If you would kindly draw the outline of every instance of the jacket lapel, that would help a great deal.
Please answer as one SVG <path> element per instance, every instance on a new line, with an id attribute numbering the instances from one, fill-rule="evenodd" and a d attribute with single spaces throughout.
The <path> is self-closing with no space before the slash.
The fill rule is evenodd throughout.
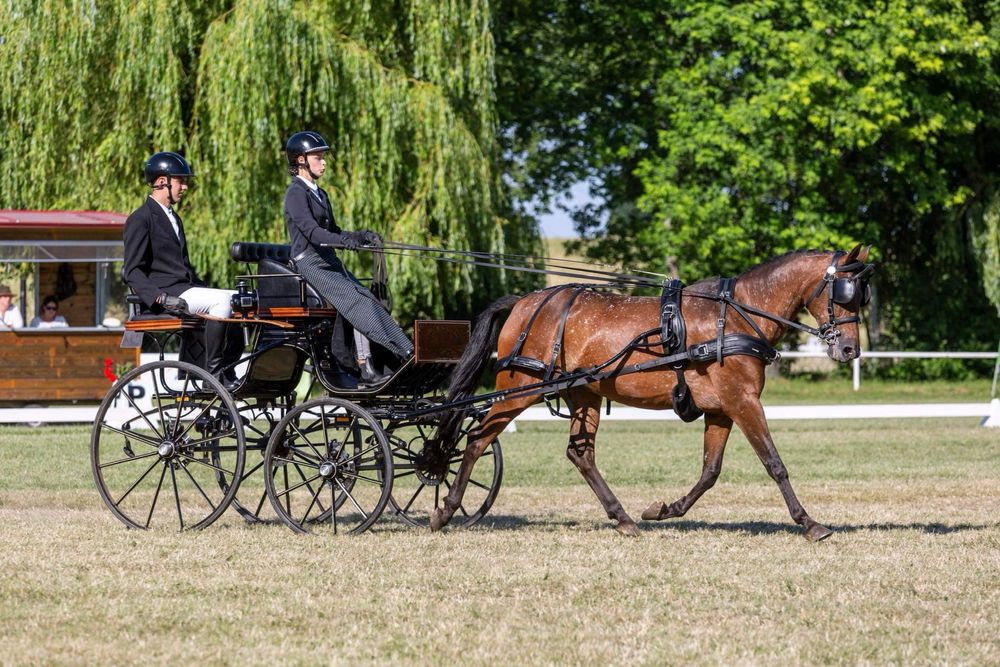
<path id="1" fill-rule="evenodd" d="M 180 239 L 178 239 L 178 235 L 174 233 L 173 227 L 169 218 L 160 205 L 150 197 L 148 204 L 158 227 L 163 232 L 183 251 L 186 245 L 183 228 L 180 218 L 175 211 L 178 222 L 178 226 L 180 233 Z"/>

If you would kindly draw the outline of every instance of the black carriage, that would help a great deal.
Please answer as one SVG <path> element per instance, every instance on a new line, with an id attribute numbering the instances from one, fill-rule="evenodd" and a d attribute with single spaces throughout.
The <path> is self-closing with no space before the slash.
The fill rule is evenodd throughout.
<path id="1" fill-rule="evenodd" d="M 468 321 L 417 321 L 414 325 L 415 356 L 398 368 L 384 385 L 368 389 L 338 365 L 331 349 L 336 314 L 290 266 L 288 245 L 235 243 L 231 257 L 249 268 L 238 284 L 237 309 L 230 321 L 241 328 L 245 345 L 238 384 L 230 391 L 185 354 L 184 348 L 197 346 L 205 318 L 142 312 L 138 298 L 129 297 L 130 315 L 121 345 L 135 347 L 150 339 L 160 351 L 159 360 L 139 366 L 118 379 L 98 409 L 91 440 L 92 471 L 100 494 L 115 516 L 131 528 L 146 528 L 168 519 L 182 530 L 207 527 L 231 507 L 250 522 L 280 520 L 297 532 L 359 533 L 369 528 L 387 508 L 406 524 L 427 525 L 430 513 L 439 506 L 461 459 L 466 433 L 485 412 L 471 405 L 460 408 L 464 419 L 458 438 L 446 443 L 436 440 L 437 427 L 451 411 L 441 390 L 469 337 Z M 456 520 L 469 525 L 484 517 L 496 498 L 504 466 L 499 442 L 493 442 L 478 470 Z M 181 361 L 164 358 L 164 344 L 171 338 L 181 339 Z"/>

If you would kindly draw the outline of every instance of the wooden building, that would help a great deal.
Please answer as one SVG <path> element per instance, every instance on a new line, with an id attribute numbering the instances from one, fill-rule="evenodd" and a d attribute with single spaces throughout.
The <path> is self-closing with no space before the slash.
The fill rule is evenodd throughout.
<path id="1" fill-rule="evenodd" d="M 0 328 L 0 404 L 17 406 L 32 403 L 100 401 L 110 388 L 109 372 L 115 374 L 138 365 L 139 350 L 119 348 L 126 311 L 121 276 L 123 215 L 109 212 L 0 210 L 0 282 L 15 292 L 14 305 L 21 310 L 25 328 Z M 59 312 L 70 326 L 46 329 L 27 326 L 38 313 L 38 306 L 48 294 L 59 298 Z"/>

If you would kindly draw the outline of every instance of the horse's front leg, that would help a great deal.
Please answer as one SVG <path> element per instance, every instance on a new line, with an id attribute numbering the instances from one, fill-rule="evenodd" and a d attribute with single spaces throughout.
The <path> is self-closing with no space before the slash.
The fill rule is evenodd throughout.
<path id="1" fill-rule="evenodd" d="M 723 405 L 725 411 L 732 416 L 734 421 L 747 438 L 770 476 L 778 485 L 793 520 L 806 529 L 805 537 L 810 541 L 819 541 L 833 534 L 831 530 L 815 521 L 809 516 L 797 498 L 790 483 L 787 470 L 780 457 L 773 442 L 759 397 L 755 395 L 744 395 L 737 401 L 738 405 Z"/>
<path id="2" fill-rule="evenodd" d="M 635 523 L 627 513 L 601 474 L 596 465 L 595 444 L 596 432 L 599 425 L 601 396 L 582 390 L 570 391 L 570 403 L 572 407 L 571 432 L 566 452 L 569 459 L 578 469 L 601 503 L 609 518 L 616 521 L 616 529 L 622 534 L 628 536 L 638 536 L 638 530 Z"/>
<path id="3" fill-rule="evenodd" d="M 731 432 L 733 421 L 727 415 L 705 413 L 703 468 L 700 478 L 687 495 L 668 505 L 662 502 L 653 502 L 642 514 L 642 520 L 659 520 L 683 516 L 705 492 L 715 484 L 721 471 L 723 456 L 728 438 Z"/>

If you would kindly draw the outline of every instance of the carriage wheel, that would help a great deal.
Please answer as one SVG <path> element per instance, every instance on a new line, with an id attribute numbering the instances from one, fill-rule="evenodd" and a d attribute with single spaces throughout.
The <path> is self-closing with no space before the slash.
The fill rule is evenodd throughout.
<path id="1" fill-rule="evenodd" d="M 245 455 L 244 433 L 234 401 L 218 381 L 201 368 L 183 362 L 155 361 L 132 370 L 117 381 L 100 405 L 92 432 L 91 447 L 92 472 L 100 495 L 115 516 L 131 528 L 147 529 L 158 523 L 175 523 L 179 530 L 200 529 L 209 525 L 222 514 L 234 498 L 243 474 Z"/>
<path id="2" fill-rule="evenodd" d="M 476 415 L 465 420 L 456 442 L 451 448 L 445 449 L 433 440 L 436 424 L 387 428 L 393 453 L 395 475 L 390 503 L 394 514 L 408 524 L 420 527 L 428 527 L 430 514 L 441 505 L 454 480 L 463 457 L 469 431 L 481 421 L 482 415 Z M 502 480 L 503 462 L 499 439 L 490 443 L 476 464 L 460 505 L 449 525 L 467 528 L 476 523 L 488 512 L 497 497 Z"/>
<path id="3" fill-rule="evenodd" d="M 392 459 L 386 435 L 376 419 L 356 404 L 338 398 L 321 398 L 303 404 L 289 411 L 274 430 L 264 457 L 264 481 L 273 509 L 286 524 L 297 532 L 362 533 L 377 520 L 389 500 L 393 479 Z"/>
<path id="4" fill-rule="evenodd" d="M 277 401 L 261 405 L 257 402 L 240 402 L 238 408 L 241 416 L 246 439 L 246 462 L 237 493 L 230 506 L 247 522 L 252 524 L 276 521 L 276 517 L 271 510 L 263 478 L 264 456 L 268 442 L 276 426 L 279 417 L 288 407 L 284 404 Z M 228 490 L 229 481 L 224 475 L 217 473 L 216 481 L 224 491 Z"/>

